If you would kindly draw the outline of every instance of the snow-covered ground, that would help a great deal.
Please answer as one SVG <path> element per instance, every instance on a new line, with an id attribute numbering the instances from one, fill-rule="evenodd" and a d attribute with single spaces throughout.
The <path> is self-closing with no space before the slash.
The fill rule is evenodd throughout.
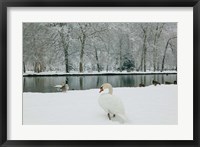
<path id="1" fill-rule="evenodd" d="M 25 76 L 38 76 L 36 75 L 42 76 L 55 75 L 59 75 L 57 76 L 62 75 L 102 75 L 117 74 L 160 74 L 164 73 L 169 74 L 175 74 L 178 72 L 176 71 L 162 71 L 164 72 L 157 71 L 153 72 L 155 71 L 148 71 L 144 72 L 140 71 L 126 72 L 128 71 L 116 72 L 109 71 L 109 72 L 104 71 L 100 72 L 92 71 L 94 72 L 82 72 L 84 73 L 76 72 L 72 72 L 68 73 L 64 72 L 59 72 L 55 71 L 45 72 L 36 73 L 32 71 L 27 71 L 27 72 L 22 75 Z"/>
<path id="2" fill-rule="evenodd" d="M 110 121 L 106 114 L 98 104 L 98 97 L 100 96 L 99 89 L 90 89 L 92 90 L 69 91 L 65 93 L 23 93 L 23 124 L 26 125 L 67 125 L 107 125 L 120 124 L 117 120 Z M 147 87 L 129 88 L 126 87 L 122 88 L 113 88 L 114 95 L 120 97 L 123 103 L 125 108 L 126 114 L 129 120 L 124 124 L 143 125 L 174 125 L 178 123 L 178 89 L 177 85 L 168 85 L 154 86 L 152 85 Z"/>

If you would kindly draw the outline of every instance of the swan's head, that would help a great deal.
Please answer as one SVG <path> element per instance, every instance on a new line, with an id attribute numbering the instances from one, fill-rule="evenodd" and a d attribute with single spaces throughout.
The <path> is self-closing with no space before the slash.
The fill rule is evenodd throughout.
<path id="1" fill-rule="evenodd" d="M 111 92 L 112 88 L 112 85 L 108 83 L 104 83 L 100 88 L 99 94 L 100 93 L 106 89 L 109 89 Z"/>

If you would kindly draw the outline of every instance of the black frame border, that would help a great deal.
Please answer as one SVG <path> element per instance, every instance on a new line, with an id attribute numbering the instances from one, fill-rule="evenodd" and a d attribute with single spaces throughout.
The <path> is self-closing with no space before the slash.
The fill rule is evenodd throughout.
<path id="1" fill-rule="evenodd" d="M 196 147 L 200 146 L 199 142 L 200 138 L 199 134 L 200 132 L 200 114 L 199 110 L 200 105 L 199 96 L 200 92 L 199 91 L 199 65 L 200 61 L 198 57 L 199 56 L 200 38 L 200 0 L 83 0 L 20 0 L 0 0 L 0 146 L 75 146 L 112 146 L 110 145 L 119 146 L 139 146 L 143 147 L 147 146 L 158 147 L 164 146 L 177 147 Z M 148 140 L 134 141 L 128 140 L 124 141 L 120 140 L 113 141 L 97 140 L 87 140 L 83 141 L 79 140 L 60 141 L 54 140 L 37 140 L 33 141 L 31 140 L 27 141 L 21 140 L 7 140 L 7 7 L 193 7 L 193 71 L 193 136 L 194 136 L 192 141 L 188 140 L 182 140 L 184 141 L 176 140 L 154 140 L 150 141 Z"/>

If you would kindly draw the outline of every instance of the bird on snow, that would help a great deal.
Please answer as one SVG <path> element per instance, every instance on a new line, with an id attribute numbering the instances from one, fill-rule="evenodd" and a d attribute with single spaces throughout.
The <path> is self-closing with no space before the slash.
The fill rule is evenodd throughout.
<path id="1" fill-rule="evenodd" d="M 122 101 L 117 97 L 113 95 L 113 90 L 112 85 L 108 83 L 104 83 L 100 88 L 99 94 L 100 93 L 106 89 L 108 89 L 108 93 L 103 93 L 100 95 L 98 100 L 99 104 L 107 114 L 107 115 L 110 121 L 112 119 L 110 118 L 118 117 L 122 123 L 123 122 L 127 120 L 127 119 L 125 115 L 125 111 Z"/>

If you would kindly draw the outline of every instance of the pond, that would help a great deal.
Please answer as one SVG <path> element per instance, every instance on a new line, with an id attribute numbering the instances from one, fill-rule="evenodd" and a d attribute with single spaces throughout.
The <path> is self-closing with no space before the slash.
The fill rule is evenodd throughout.
<path id="1" fill-rule="evenodd" d="M 163 84 L 167 81 L 168 82 L 174 83 L 174 81 L 177 81 L 177 74 L 150 74 L 148 75 L 102 75 L 82 76 L 43 76 L 37 77 L 39 76 L 33 77 L 23 77 L 23 91 L 26 92 L 40 92 L 45 93 L 54 92 L 58 92 L 58 90 L 53 86 L 57 85 L 61 85 L 66 79 L 68 80 L 69 90 L 79 90 L 94 89 L 99 88 L 102 84 L 107 82 L 111 84 L 112 84 L 113 87 L 139 87 L 139 83 L 143 83 L 145 86 L 152 85 L 152 79 L 153 79 Z"/>

